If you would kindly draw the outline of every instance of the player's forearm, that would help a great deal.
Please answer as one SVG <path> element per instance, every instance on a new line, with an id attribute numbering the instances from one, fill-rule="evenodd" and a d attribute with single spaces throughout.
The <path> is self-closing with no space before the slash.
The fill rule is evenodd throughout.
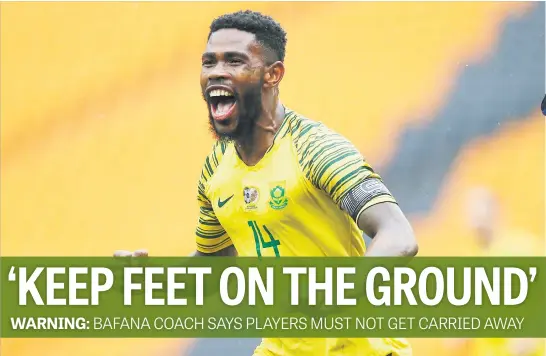
<path id="1" fill-rule="evenodd" d="M 387 228 L 379 230 L 373 238 L 371 243 L 368 247 L 365 256 L 372 257 L 412 257 L 416 255 L 418 251 L 418 245 L 412 230 L 409 226 L 395 226 Z"/>
<path id="2" fill-rule="evenodd" d="M 368 247 L 365 256 L 374 257 L 387 257 L 416 256 L 418 249 L 417 243 L 411 225 L 397 204 L 390 202 L 384 202 L 372 206 L 362 211 L 357 219 L 357 224 L 366 234 L 372 238 L 372 242 Z"/>

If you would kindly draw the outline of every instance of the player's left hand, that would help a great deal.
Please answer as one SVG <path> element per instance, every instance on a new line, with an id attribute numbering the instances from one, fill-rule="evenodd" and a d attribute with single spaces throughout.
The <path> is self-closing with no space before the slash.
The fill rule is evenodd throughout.
<path id="1" fill-rule="evenodd" d="M 148 257 L 148 251 L 143 249 L 139 250 L 137 250 L 133 252 L 125 250 L 119 250 L 115 251 L 113 256 L 116 257 Z"/>

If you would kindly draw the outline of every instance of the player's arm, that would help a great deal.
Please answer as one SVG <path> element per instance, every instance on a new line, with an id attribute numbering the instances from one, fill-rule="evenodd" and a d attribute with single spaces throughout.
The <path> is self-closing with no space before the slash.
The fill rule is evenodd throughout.
<path id="1" fill-rule="evenodd" d="M 358 217 L 357 224 L 366 234 L 372 238 L 371 244 L 367 247 L 365 255 L 378 257 L 381 256 L 415 256 L 418 251 L 418 246 L 412 228 L 410 224 L 397 204 L 384 202 L 372 206 L 363 211 Z"/>
<path id="2" fill-rule="evenodd" d="M 313 185 L 327 194 L 342 210 L 346 211 L 362 230 L 374 240 L 367 250 L 366 256 L 414 256 L 417 252 L 418 247 L 411 226 L 397 204 L 394 198 L 385 186 L 380 177 L 366 161 L 350 141 L 321 124 L 309 123 L 300 125 L 294 134 L 297 141 L 296 145 L 304 174 Z"/>
<path id="3" fill-rule="evenodd" d="M 211 256 L 236 256 L 237 254 L 230 238 L 218 219 L 215 213 L 211 203 L 206 194 L 206 182 L 207 174 L 205 170 L 198 185 L 198 196 L 199 216 L 195 232 L 196 240 L 196 251 L 191 255 L 196 257 Z"/>
<path id="4" fill-rule="evenodd" d="M 197 197 L 199 212 L 197 225 L 195 230 L 196 246 L 196 251 L 191 255 L 199 257 L 207 256 L 211 257 L 216 256 L 236 256 L 237 254 L 230 238 L 218 219 L 208 196 L 208 186 L 212 178 L 219 166 L 226 151 L 226 144 L 219 141 L 214 144 L 212 151 L 207 157 L 203 165 L 200 178 L 198 182 Z"/>
<path id="5" fill-rule="evenodd" d="M 363 171 L 363 177 L 356 181 L 341 198 L 340 205 L 355 221 L 360 229 L 366 233 L 373 240 L 366 250 L 365 256 L 416 256 L 418 247 L 411 225 L 401 210 L 391 194 L 378 175 L 373 172 L 372 168 L 364 163 L 361 167 L 355 166 L 353 172 Z"/>

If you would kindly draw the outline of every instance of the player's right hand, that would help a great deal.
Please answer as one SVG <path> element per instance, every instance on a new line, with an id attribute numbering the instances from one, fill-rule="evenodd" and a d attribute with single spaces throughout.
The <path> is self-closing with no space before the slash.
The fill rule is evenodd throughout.
<path id="1" fill-rule="evenodd" d="M 148 251 L 146 250 L 140 249 L 142 250 L 137 250 L 133 252 L 125 250 L 119 250 L 115 251 L 113 256 L 116 257 L 148 257 Z"/>

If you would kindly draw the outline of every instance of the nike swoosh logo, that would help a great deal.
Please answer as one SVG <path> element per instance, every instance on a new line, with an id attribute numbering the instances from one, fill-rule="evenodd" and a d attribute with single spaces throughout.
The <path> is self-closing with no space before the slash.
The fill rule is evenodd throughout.
<path id="1" fill-rule="evenodd" d="M 223 201 L 219 198 L 218 199 L 218 207 L 221 208 L 230 200 L 231 200 L 231 197 L 232 199 L 234 195 L 231 196 Z"/>

